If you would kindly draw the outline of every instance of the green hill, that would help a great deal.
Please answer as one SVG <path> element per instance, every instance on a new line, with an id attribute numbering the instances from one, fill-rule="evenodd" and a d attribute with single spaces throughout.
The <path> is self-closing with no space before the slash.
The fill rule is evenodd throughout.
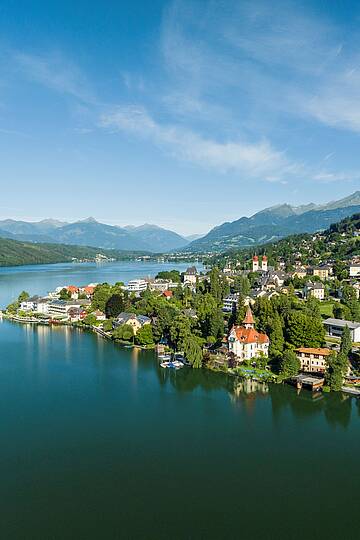
<path id="1" fill-rule="evenodd" d="M 303 264 L 315 264 L 326 261 L 345 261 L 356 255 L 360 255 L 360 236 L 358 236 L 360 229 L 360 212 L 344 219 L 337 223 L 331 224 L 327 230 L 312 234 L 301 234 L 289 236 L 276 242 L 262 245 L 255 247 L 228 251 L 222 255 L 215 256 L 213 261 L 221 266 L 225 265 L 227 261 L 231 260 L 243 262 L 249 261 L 254 254 L 262 255 L 266 254 L 271 265 L 280 259 L 284 260 L 288 266 L 293 265 L 296 260 L 301 260 Z"/>
<path id="2" fill-rule="evenodd" d="M 34 264 L 41 264 L 65 262 L 70 262 L 74 259 L 94 259 L 97 254 L 101 254 L 119 260 L 129 258 L 140 253 L 137 252 L 129 252 L 113 250 L 107 250 L 96 248 L 59 244 L 37 243 L 23 242 L 11 239 L 0 238 L 0 266 L 10 266 Z"/>

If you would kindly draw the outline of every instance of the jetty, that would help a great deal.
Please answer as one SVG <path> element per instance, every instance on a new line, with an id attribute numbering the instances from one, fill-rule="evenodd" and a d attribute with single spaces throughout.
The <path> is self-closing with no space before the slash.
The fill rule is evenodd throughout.
<path id="1" fill-rule="evenodd" d="M 303 374 L 293 377 L 288 381 L 292 384 L 300 391 L 303 387 L 309 389 L 314 392 L 320 392 L 325 383 L 324 378 L 315 377 Z"/>

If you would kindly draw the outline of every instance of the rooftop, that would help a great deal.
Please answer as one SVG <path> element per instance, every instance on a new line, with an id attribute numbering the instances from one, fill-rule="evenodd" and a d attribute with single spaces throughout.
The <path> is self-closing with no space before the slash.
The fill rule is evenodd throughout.
<path id="1" fill-rule="evenodd" d="M 323 321 L 323 324 L 342 327 L 348 326 L 349 329 L 356 329 L 360 327 L 360 323 L 359 322 L 355 322 L 344 320 L 332 318 L 328 318 Z"/>

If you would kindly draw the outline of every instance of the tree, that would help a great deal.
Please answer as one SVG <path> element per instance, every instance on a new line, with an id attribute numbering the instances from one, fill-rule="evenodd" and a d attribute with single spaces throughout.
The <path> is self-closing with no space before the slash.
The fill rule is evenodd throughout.
<path id="1" fill-rule="evenodd" d="M 132 326 L 127 324 L 125 324 L 118 327 L 114 330 L 113 335 L 114 339 L 117 339 L 127 341 L 131 341 L 134 336 L 134 331 Z"/>
<path id="2" fill-rule="evenodd" d="M 59 297 L 62 300 L 66 300 L 64 301 L 71 299 L 71 295 L 67 288 L 62 288 L 60 292 Z"/>
<path id="3" fill-rule="evenodd" d="M 112 294 L 112 290 L 111 286 L 107 283 L 103 283 L 96 286 L 93 296 L 92 301 L 92 306 L 94 309 L 98 309 L 104 312 L 106 308 L 106 304 Z"/>
<path id="4" fill-rule="evenodd" d="M 188 334 L 185 338 L 183 344 L 183 348 L 185 356 L 192 366 L 194 368 L 202 368 L 202 363 L 203 355 L 201 346 L 200 346 L 198 338 L 192 334 Z"/>
<path id="5" fill-rule="evenodd" d="M 150 324 L 146 324 L 141 328 L 139 329 L 135 337 L 136 342 L 141 345 L 150 345 L 154 343 L 154 339 L 152 331 L 152 328 Z"/>
<path id="6" fill-rule="evenodd" d="M 325 379 L 327 384 L 332 391 L 340 391 L 344 381 L 344 375 L 346 375 L 348 368 L 348 360 L 344 354 L 340 352 L 339 354 L 332 352 L 329 356 L 327 360 L 327 368 L 325 374 Z"/>
<path id="7" fill-rule="evenodd" d="M 290 350 L 286 350 L 283 355 L 280 366 L 280 375 L 281 379 L 285 379 L 293 377 L 298 375 L 301 366 L 300 361 L 297 357 L 294 351 Z"/>
<path id="8" fill-rule="evenodd" d="M 182 314 L 179 314 L 171 323 L 170 329 L 170 333 L 169 331 L 171 341 L 177 350 L 184 350 L 184 342 L 186 337 L 191 334 L 192 326 L 192 322 L 189 318 Z"/>
<path id="9" fill-rule="evenodd" d="M 320 318 L 312 317 L 301 311 L 292 311 L 287 318 L 286 333 L 286 337 L 288 342 L 295 347 L 305 346 L 310 347 L 319 347 L 323 344 L 325 335 L 325 330 Z"/>
<path id="10" fill-rule="evenodd" d="M 247 276 L 238 276 L 234 278 L 234 281 L 233 286 L 234 292 L 238 292 L 243 295 L 246 296 L 250 293 L 250 282 Z"/>
<path id="11" fill-rule="evenodd" d="M 96 324 L 97 320 L 96 316 L 94 314 L 90 313 L 85 318 L 83 322 L 85 322 L 83 323 L 89 326 L 92 326 Z"/>
<path id="12" fill-rule="evenodd" d="M 113 323 L 112 320 L 106 319 L 108 320 L 103 321 L 102 325 L 105 332 L 109 332 L 111 331 L 113 327 Z"/>
<path id="13" fill-rule="evenodd" d="M 334 305 L 333 309 L 333 313 L 334 317 L 338 319 L 351 320 L 351 313 L 350 309 L 346 305 L 339 303 L 338 303 Z"/>
<path id="14" fill-rule="evenodd" d="M 180 283 L 181 281 L 180 272 L 177 270 L 172 270 L 170 271 L 161 271 L 157 274 L 156 279 L 170 280 L 171 281 L 175 283 Z"/>
<path id="15" fill-rule="evenodd" d="M 105 312 L 107 317 L 117 317 L 125 308 L 124 296 L 121 294 L 113 294 L 107 301 L 105 307 Z"/>
<path id="16" fill-rule="evenodd" d="M 283 333 L 282 322 L 280 316 L 276 313 L 274 316 L 272 326 L 269 335 L 270 342 L 269 351 L 270 358 L 275 360 L 279 358 L 283 352 L 285 341 Z"/>
<path id="17" fill-rule="evenodd" d="M 29 299 L 29 293 L 25 291 L 23 291 L 19 294 L 18 298 L 18 302 L 19 306 L 20 304 L 28 299 Z"/>
<path id="18" fill-rule="evenodd" d="M 345 355 L 346 358 L 348 358 L 350 353 L 352 349 L 352 344 L 351 333 L 349 327 L 346 325 L 344 328 L 341 339 L 340 350 L 341 353 Z"/>

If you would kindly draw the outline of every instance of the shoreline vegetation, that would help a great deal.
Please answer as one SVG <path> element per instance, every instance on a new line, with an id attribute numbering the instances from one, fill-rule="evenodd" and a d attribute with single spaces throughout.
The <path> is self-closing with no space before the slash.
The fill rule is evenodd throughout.
<path id="1" fill-rule="evenodd" d="M 210 269 L 199 273 L 194 265 L 181 274 L 178 270 L 160 271 L 155 278 L 133 280 L 127 285 L 121 282 L 59 287 L 45 298 L 30 297 L 24 290 L 6 310 L 5 316 L 13 320 L 38 324 L 64 324 L 89 329 L 126 346 L 140 346 L 174 354 L 181 350 L 184 359 L 194 369 L 203 368 L 234 374 L 247 378 L 280 382 L 289 381 L 319 389 L 319 378 L 325 391 L 341 391 L 347 383 L 360 390 L 360 354 L 352 340 L 349 325 L 356 330 L 360 324 L 359 278 L 351 278 L 351 271 L 360 267 L 360 215 L 355 215 L 311 237 L 304 235 L 283 240 L 268 247 L 268 256 L 263 253 L 260 260 L 258 255 L 248 250 L 226 253 L 213 259 Z M 341 340 L 326 335 L 324 323 L 329 316 L 343 323 Z"/>

